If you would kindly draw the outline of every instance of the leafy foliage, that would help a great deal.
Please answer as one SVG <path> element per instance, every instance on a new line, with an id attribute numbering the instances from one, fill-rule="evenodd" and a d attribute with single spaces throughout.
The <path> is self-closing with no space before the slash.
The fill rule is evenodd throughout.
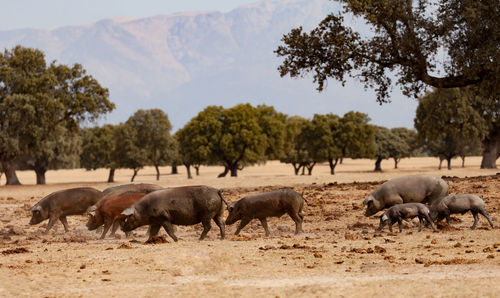
<path id="1" fill-rule="evenodd" d="M 448 168 L 450 168 L 450 162 L 453 157 L 458 156 L 462 154 L 466 144 L 478 143 L 477 141 L 482 139 L 486 136 L 488 129 L 487 123 L 480 114 L 476 111 L 471 103 L 470 99 L 464 92 L 459 89 L 437 89 L 419 99 L 419 105 L 417 109 L 415 121 L 415 126 L 418 132 L 418 137 L 426 146 L 432 154 L 448 161 Z"/>
<path id="2" fill-rule="evenodd" d="M 110 111 L 115 107 L 108 99 L 108 90 L 104 88 L 78 64 L 70 67 L 53 63 L 47 67 L 44 54 L 39 50 L 17 46 L 0 54 L 0 113 L 3 117 L 2 126 L 2 138 L 6 140 L 6 145 L 0 154 L 4 162 L 10 162 L 22 152 L 26 161 L 30 164 L 37 174 L 37 183 L 45 184 L 45 171 L 50 168 L 58 168 L 78 161 L 79 147 L 79 138 L 78 134 L 79 124 L 86 120 L 94 121 L 102 114 Z"/>
<path id="3" fill-rule="evenodd" d="M 498 97 L 499 74 L 500 40 L 500 7 L 497 0 L 474 1 L 444 0 L 436 1 L 362 0 L 343 1 L 337 0 L 343 4 L 344 10 L 343 14 L 330 14 L 314 29 L 309 33 L 304 33 L 302 27 L 294 29 L 282 38 L 283 44 L 276 49 L 277 56 L 285 58 L 279 69 L 281 76 L 299 77 L 311 72 L 320 92 L 328 78 L 333 78 L 345 84 L 347 76 L 358 78 L 366 87 L 375 88 L 378 102 L 388 102 L 392 85 L 392 74 L 396 74 L 398 85 L 402 87 L 404 95 L 418 97 L 426 89 L 426 85 L 442 88 L 464 87 L 473 85 L 487 97 Z M 370 29 L 370 34 L 356 31 L 345 23 L 343 15 L 352 16 L 366 23 Z"/>
<path id="4" fill-rule="evenodd" d="M 298 175 L 300 169 L 312 164 L 314 162 L 310 154 L 305 147 L 304 143 L 302 139 L 303 134 L 302 133 L 303 129 L 309 124 L 310 120 L 303 118 L 299 116 L 292 116 L 287 119 L 285 126 L 285 130 L 284 153 L 280 160 L 282 162 L 292 164 L 294 168 L 295 175 Z"/>

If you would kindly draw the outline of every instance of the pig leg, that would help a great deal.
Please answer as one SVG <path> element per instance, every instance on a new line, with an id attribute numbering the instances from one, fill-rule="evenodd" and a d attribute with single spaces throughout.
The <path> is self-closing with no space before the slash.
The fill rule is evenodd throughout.
<path id="1" fill-rule="evenodd" d="M 149 234 L 148 240 L 150 240 L 157 235 L 161 227 L 161 225 L 150 225 L 148 230 Z M 166 231 L 166 228 L 165 229 Z"/>
<path id="2" fill-rule="evenodd" d="M 119 225 L 119 221 L 115 220 L 113 223 L 113 225 L 111 231 L 110 237 L 113 237 L 115 234 L 120 224 Z"/>
<path id="3" fill-rule="evenodd" d="M 270 234 L 269 228 L 268 227 L 267 220 L 264 216 L 264 218 L 259 218 L 260 221 L 265 231 L 266 236 L 267 238 Z"/>
<path id="4" fill-rule="evenodd" d="M 392 221 L 388 224 L 389 226 L 389 231 L 392 232 L 393 232 L 392 226 L 395 224 L 396 220 L 390 220 Z"/>
<path id="5" fill-rule="evenodd" d="M 112 222 L 108 220 L 109 221 L 105 221 L 103 231 L 101 235 L 100 239 L 104 239 L 106 235 L 112 224 Z"/>
<path id="6" fill-rule="evenodd" d="M 450 214 L 448 211 L 445 215 L 447 224 L 450 225 L 451 225 L 450 220 Z"/>
<path id="7" fill-rule="evenodd" d="M 419 222 L 418 232 L 421 232 L 423 222 L 423 218 L 420 216 L 418 216 Z"/>
<path id="8" fill-rule="evenodd" d="M 303 232 L 302 229 L 302 225 L 303 219 L 297 214 L 299 213 L 289 212 L 288 213 L 291 218 L 292 218 L 296 225 L 296 229 L 295 234 L 298 234 Z"/>
<path id="9" fill-rule="evenodd" d="M 249 218 L 242 218 L 238 227 L 235 233 L 235 235 L 239 235 L 240 231 L 252 220 Z"/>
<path id="10" fill-rule="evenodd" d="M 200 236 L 199 240 L 203 240 L 206 236 L 209 231 L 210 231 L 211 227 L 210 219 L 206 219 L 202 220 L 203 230 L 201 235 Z"/>
<path id="11" fill-rule="evenodd" d="M 474 218 L 474 222 L 472 226 L 471 225 L 470 229 L 473 230 L 476 228 L 477 223 L 479 219 L 478 213 L 476 211 L 472 211 L 471 209 L 471 212 Z"/>
<path id="12" fill-rule="evenodd" d="M 176 242 L 178 241 L 178 238 L 175 236 L 174 231 L 174 226 L 169 222 L 164 222 L 162 225 L 165 230 L 170 237 Z M 152 225 L 151 229 L 153 230 L 154 227 Z"/>
<path id="13" fill-rule="evenodd" d="M 436 221 L 436 224 L 443 220 L 444 218 L 445 217 L 441 214 L 439 214 Z"/>
<path id="14" fill-rule="evenodd" d="M 67 220 L 66 216 L 61 216 L 59 219 L 63 225 L 65 230 L 65 232 L 68 232 L 69 231 L 68 226 Z"/>
<path id="15" fill-rule="evenodd" d="M 398 221 L 399 231 L 401 234 L 402 230 L 402 220 L 403 219 L 399 218 L 396 220 Z"/>
<path id="16" fill-rule="evenodd" d="M 58 219 L 58 216 L 56 215 L 51 215 L 49 219 L 49 220 L 45 233 L 44 231 L 44 235 L 48 234 L 49 230 L 52 228 Z"/>
<path id="17" fill-rule="evenodd" d="M 430 224 L 434 232 L 435 231 L 436 231 L 435 227 L 429 215 L 430 214 L 424 214 L 424 217 L 428 223 L 429 224 Z"/>
<path id="18" fill-rule="evenodd" d="M 481 209 L 478 210 L 480 214 L 484 216 L 488 221 L 491 227 L 494 228 L 494 226 L 491 219 L 490 219 L 489 215 L 487 211 L 481 208 Z"/>
<path id="19" fill-rule="evenodd" d="M 213 218 L 214 222 L 216 223 L 220 230 L 221 238 L 222 241 L 225 237 L 225 223 L 222 217 L 221 216 L 217 216 Z"/>

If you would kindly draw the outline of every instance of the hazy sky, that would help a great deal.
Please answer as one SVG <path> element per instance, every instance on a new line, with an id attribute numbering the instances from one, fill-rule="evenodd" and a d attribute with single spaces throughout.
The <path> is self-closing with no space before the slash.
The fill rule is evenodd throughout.
<path id="1" fill-rule="evenodd" d="M 92 23 L 102 19 L 121 17 L 145 17 L 164 14 L 169 14 L 177 12 L 197 10 L 215 10 L 226 12 L 243 4 L 257 2 L 257 0 L 0 0 L 0 30 L 6 30 L 22 28 L 28 28 L 47 29 L 70 25 L 80 25 Z"/>

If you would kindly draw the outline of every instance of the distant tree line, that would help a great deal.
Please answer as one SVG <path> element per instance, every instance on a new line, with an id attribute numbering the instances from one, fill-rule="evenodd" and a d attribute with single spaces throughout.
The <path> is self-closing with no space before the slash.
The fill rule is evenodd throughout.
<path id="1" fill-rule="evenodd" d="M 402 158 L 413 156 L 436 156 L 450 164 L 451 158 L 483 154 L 482 168 L 492 168 L 500 155 L 500 107 L 498 101 L 486 99 L 469 89 L 436 89 L 420 98 L 415 120 L 416 131 L 405 128 L 388 128 L 372 125 L 367 114 L 352 111 L 340 116 L 333 114 L 316 114 L 311 119 L 279 113 L 272 106 L 243 104 L 228 108 L 217 106 L 208 106 L 172 135 L 172 126 L 166 113 L 159 109 L 137 110 L 126 122 L 115 125 L 87 126 L 102 115 L 111 111 L 115 105 L 109 101 L 108 89 L 104 88 L 78 64 L 68 66 L 46 61 L 43 53 L 39 50 L 18 46 L 0 53 L 0 172 L 5 174 L 7 184 L 20 184 L 15 171 L 30 169 L 35 171 L 38 184 L 44 184 L 46 170 L 83 167 L 88 170 L 103 168 L 109 169 L 108 181 L 113 182 L 116 168 L 133 169 L 132 182 L 144 166 L 155 166 L 156 180 L 160 178 L 160 167 L 170 165 L 174 174 L 178 165 L 186 166 L 188 178 L 192 178 L 191 168 L 198 176 L 201 165 L 221 165 L 225 168 L 218 177 L 235 176 L 247 166 L 264 163 L 268 160 L 277 160 L 292 165 L 295 174 L 311 175 L 317 163 L 328 163 L 332 175 L 345 158 L 372 158 L 375 162 L 374 171 L 382 171 L 381 162 L 386 159 L 393 159 L 395 169 Z"/>

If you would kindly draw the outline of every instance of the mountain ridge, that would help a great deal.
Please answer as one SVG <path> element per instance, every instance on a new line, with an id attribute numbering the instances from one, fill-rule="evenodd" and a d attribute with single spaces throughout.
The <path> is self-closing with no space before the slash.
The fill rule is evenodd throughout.
<path id="1" fill-rule="evenodd" d="M 161 108 L 167 112 L 175 130 L 181 127 L 207 105 L 218 105 L 231 106 L 241 102 L 273 105 L 278 110 L 291 115 L 296 114 L 310 118 L 315 113 L 331 113 L 342 114 L 350 110 L 358 110 L 369 114 L 375 124 L 390 126 L 412 126 L 416 101 L 409 102 L 396 90 L 393 104 L 378 107 L 373 91 L 363 92 L 360 84 L 352 80 L 343 88 L 338 82 L 330 81 L 327 90 L 321 93 L 317 92 L 311 78 L 293 79 L 280 77 L 277 69 L 281 61 L 273 52 L 280 42 L 282 36 L 295 27 L 302 26 L 307 30 L 318 24 L 327 14 L 339 10 L 338 6 L 326 0 L 290 0 L 278 1 L 264 0 L 236 8 L 228 12 L 208 11 L 185 12 L 141 18 L 117 19 L 105 19 L 85 26 L 66 26 L 49 30 L 19 29 L 0 32 L 0 48 L 11 48 L 17 44 L 38 48 L 45 52 L 48 60 L 54 60 L 66 64 L 79 63 L 104 86 L 110 88 L 110 99 L 117 104 L 117 109 L 102 121 L 113 122 L 125 121 L 136 109 Z"/>

